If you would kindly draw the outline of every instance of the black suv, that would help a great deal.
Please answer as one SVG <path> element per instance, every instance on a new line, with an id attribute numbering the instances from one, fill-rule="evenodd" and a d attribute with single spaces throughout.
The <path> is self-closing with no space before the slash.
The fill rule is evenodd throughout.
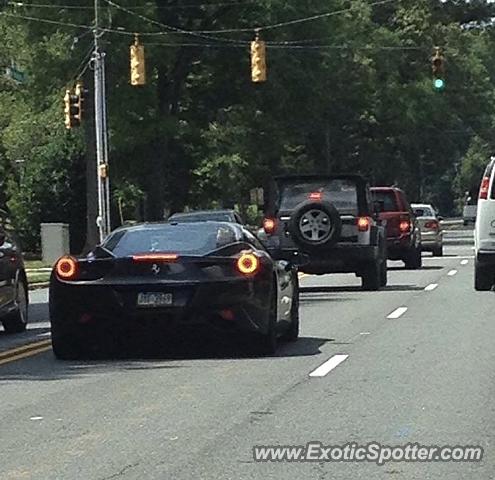
<path id="1" fill-rule="evenodd" d="M 23 332 L 26 328 L 28 315 L 28 285 L 23 260 L 22 253 L 13 231 L 5 217 L 0 210 L 0 321 L 7 333 Z"/>
<path id="2" fill-rule="evenodd" d="M 266 236 L 265 243 L 271 254 L 275 257 L 298 263 L 302 272 L 314 274 L 341 273 L 353 273 L 362 278 L 362 286 L 364 290 L 376 290 L 387 284 L 387 258 L 385 230 L 375 213 L 368 184 L 364 178 L 358 175 L 298 175 L 276 177 L 268 189 L 265 205 L 265 217 L 263 225 Z"/>

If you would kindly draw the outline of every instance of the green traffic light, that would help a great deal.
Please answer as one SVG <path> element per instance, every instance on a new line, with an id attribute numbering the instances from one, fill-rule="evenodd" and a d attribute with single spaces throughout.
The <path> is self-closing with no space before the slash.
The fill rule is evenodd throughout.
<path id="1" fill-rule="evenodd" d="M 434 80 L 434 87 L 436 90 L 440 90 L 444 89 L 445 85 L 445 81 L 442 79 L 438 78 Z"/>

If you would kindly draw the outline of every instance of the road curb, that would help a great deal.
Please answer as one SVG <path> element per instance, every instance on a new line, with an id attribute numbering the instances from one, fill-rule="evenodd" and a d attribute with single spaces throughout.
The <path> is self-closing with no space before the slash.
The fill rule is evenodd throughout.
<path id="1" fill-rule="evenodd" d="M 31 285 L 30 283 L 28 288 L 30 291 L 35 290 L 47 288 L 49 287 L 49 282 L 39 282 L 37 283 L 32 283 Z"/>

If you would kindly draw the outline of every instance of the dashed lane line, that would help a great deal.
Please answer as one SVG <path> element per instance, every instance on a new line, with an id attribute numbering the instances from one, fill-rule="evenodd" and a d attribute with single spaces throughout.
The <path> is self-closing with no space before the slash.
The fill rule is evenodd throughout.
<path id="1" fill-rule="evenodd" d="M 387 318 L 390 319 L 397 319 L 399 318 L 407 312 L 408 308 L 409 307 L 399 307 L 390 314 L 389 314 Z"/>
<path id="2" fill-rule="evenodd" d="M 333 356 L 309 374 L 310 377 L 325 377 L 328 373 L 334 369 L 343 362 L 350 356 L 343 354 L 339 354 Z"/>

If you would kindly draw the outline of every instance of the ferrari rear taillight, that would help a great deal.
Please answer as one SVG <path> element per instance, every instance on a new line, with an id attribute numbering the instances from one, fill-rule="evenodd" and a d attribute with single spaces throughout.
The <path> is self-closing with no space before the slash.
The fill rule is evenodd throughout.
<path id="1" fill-rule="evenodd" d="M 137 263 L 171 263 L 175 262 L 179 259 L 179 255 L 174 253 L 147 253 L 143 254 L 137 254 L 132 257 L 133 261 Z"/>
<path id="2" fill-rule="evenodd" d="M 275 233 L 276 227 L 276 219 L 270 218 L 268 217 L 263 219 L 263 228 L 266 234 L 270 235 L 274 233 Z"/>
<path id="3" fill-rule="evenodd" d="M 246 252 L 241 255 L 238 259 L 236 265 L 239 272 L 244 275 L 253 275 L 258 271 L 260 267 L 260 263 L 259 259 L 255 254 L 250 252 Z"/>
<path id="4" fill-rule="evenodd" d="M 479 194 L 479 199 L 484 199 L 485 201 L 488 197 L 488 194 L 490 178 L 488 177 L 484 177 L 482 180 L 480 187 Z"/>
<path id="5" fill-rule="evenodd" d="M 73 280 L 77 278 L 79 271 L 78 261 L 73 257 L 69 256 L 65 256 L 60 258 L 57 262 L 55 266 L 55 270 L 58 277 L 63 280 Z"/>
<path id="6" fill-rule="evenodd" d="M 371 223 L 371 219 L 368 217 L 360 217 L 357 219 L 357 223 L 358 231 L 361 232 L 366 232 L 370 229 Z"/>

